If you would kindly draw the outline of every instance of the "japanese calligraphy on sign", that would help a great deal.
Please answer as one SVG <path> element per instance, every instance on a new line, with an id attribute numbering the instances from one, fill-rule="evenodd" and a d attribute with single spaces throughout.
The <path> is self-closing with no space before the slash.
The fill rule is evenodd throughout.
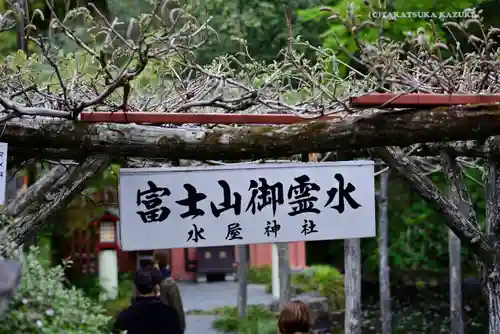
<path id="1" fill-rule="evenodd" d="M 121 169 L 119 177 L 120 185 L 120 232 L 122 249 L 127 251 L 163 248 L 201 247 L 246 244 L 371 237 L 375 236 L 375 203 L 374 166 L 372 161 L 350 161 L 348 162 L 248 165 L 196 168 L 155 168 Z"/>

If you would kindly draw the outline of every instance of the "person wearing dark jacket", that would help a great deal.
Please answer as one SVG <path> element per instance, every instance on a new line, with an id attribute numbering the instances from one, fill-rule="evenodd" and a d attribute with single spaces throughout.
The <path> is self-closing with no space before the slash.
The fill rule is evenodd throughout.
<path id="1" fill-rule="evenodd" d="M 127 331 L 127 334 L 182 334 L 180 323 L 179 316 L 174 308 L 162 302 L 158 296 L 159 290 L 158 282 L 161 282 L 161 275 L 156 268 L 139 269 L 134 276 L 134 284 L 138 295 L 130 306 L 117 315 L 113 332 L 118 334 L 122 331 Z"/>
<path id="2" fill-rule="evenodd" d="M 168 250 L 156 250 L 153 255 L 153 265 L 159 271 L 160 275 L 158 286 L 160 290 L 159 297 L 161 301 L 175 309 L 179 316 L 180 324 L 182 330 L 185 331 L 186 327 L 185 314 L 179 288 L 176 282 L 172 278 L 168 268 L 169 258 L 169 254 Z M 137 290 L 133 288 L 133 299 L 138 294 Z"/>

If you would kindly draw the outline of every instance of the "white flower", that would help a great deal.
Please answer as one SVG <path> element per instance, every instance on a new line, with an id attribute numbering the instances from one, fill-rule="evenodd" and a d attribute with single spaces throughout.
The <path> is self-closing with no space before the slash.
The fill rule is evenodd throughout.
<path id="1" fill-rule="evenodd" d="M 46 313 L 47 316 L 53 316 L 54 314 L 54 310 L 50 308 L 48 309 L 47 309 L 45 313 Z"/>
<path id="2" fill-rule="evenodd" d="M 42 327 L 43 325 L 43 324 L 41 320 L 37 320 L 36 323 L 37 327 Z"/>
<path id="3" fill-rule="evenodd" d="M 28 305 L 28 299 L 24 298 L 22 299 L 22 303 L 26 305 L 27 303 Z"/>

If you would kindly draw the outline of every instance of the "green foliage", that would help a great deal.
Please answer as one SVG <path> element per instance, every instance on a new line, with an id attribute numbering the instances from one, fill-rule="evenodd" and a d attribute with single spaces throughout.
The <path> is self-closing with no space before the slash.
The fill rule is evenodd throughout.
<path id="1" fill-rule="evenodd" d="M 415 193 L 403 182 L 391 182 L 389 188 L 390 195 L 389 212 L 390 243 L 389 254 L 391 265 L 398 270 L 436 270 L 447 267 L 448 248 L 447 243 L 447 228 L 441 221 L 441 216 Z M 378 246 L 371 252 L 367 270 L 374 272 L 378 267 Z M 432 177 L 437 184 L 444 187 L 445 183 L 441 175 L 433 175 Z"/>
<path id="2" fill-rule="evenodd" d="M 38 260 L 43 267 L 49 269 L 52 263 L 51 249 L 52 245 L 52 241 L 49 234 L 47 235 L 49 228 L 45 227 L 45 229 L 42 229 L 37 235 L 37 240 L 36 245 L 38 248 L 37 256 Z"/>
<path id="3" fill-rule="evenodd" d="M 228 54 L 236 54 L 246 49 L 257 61 L 271 62 L 278 58 L 281 51 L 287 44 L 288 29 L 283 8 L 290 8 L 292 12 L 293 32 L 294 36 L 300 35 L 313 44 L 319 43 L 316 24 L 305 22 L 300 25 L 296 24 L 296 11 L 310 7 L 312 2 L 306 0 L 286 1 L 281 0 L 261 1 L 255 0 L 241 1 L 205 0 L 205 6 L 199 6 L 197 2 L 189 8 L 192 13 L 202 21 L 211 17 L 210 24 L 217 33 L 217 39 L 210 40 L 197 54 L 198 61 L 202 63 L 209 63 L 217 56 Z"/>
<path id="4" fill-rule="evenodd" d="M 359 0 L 329 0 L 318 6 L 298 11 L 298 15 L 302 23 L 316 23 L 329 22 L 327 26 L 320 29 L 321 44 L 324 48 L 332 51 L 338 59 L 345 63 L 350 63 L 354 66 L 351 56 L 356 54 L 358 50 L 358 43 L 375 43 L 382 35 L 390 40 L 403 41 L 423 34 L 427 39 L 445 40 L 447 36 L 447 30 L 442 27 L 443 20 L 439 18 L 439 13 L 450 13 L 457 12 L 472 8 L 484 2 L 484 0 L 476 1 L 469 0 L 457 1 L 450 0 L 444 1 L 411 1 L 397 0 L 389 3 Z M 436 18 L 413 17 L 409 18 L 399 18 L 395 20 L 380 17 L 371 13 L 390 12 L 406 13 L 410 12 L 431 13 L 436 13 Z M 345 75 L 348 69 L 341 65 L 341 74 Z M 327 7 L 329 11 L 320 9 Z M 375 23 L 378 28 L 374 30 Z"/>
<path id="5" fill-rule="evenodd" d="M 330 310 L 337 310 L 343 309 L 345 303 L 344 296 L 344 280 L 343 276 L 339 271 L 332 267 L 327 265 L 316 265 L 298 273 L 293 273 L 291 281 L 293 287 L 297 289 L 297 293 L 312 292 L 319 292 L 320 295 L 327 297 Z M 272 312 L 267 308 L 263 306 L 255 306 L 251 305 L 248 309 L 247 316 L 243 319 L 239 319 L 237 315 L 237 309 L 234 307 L 227 307 L 220 309 L 216 312 L 220 317 L 213 322 L 213 327 L 217 330 L 229 333 L 256 334 L 276 334 L 276 314 Z M 252 276 L 255 283 L 267 283 L 266 287 L 271 287 L 271 271 L 269 267 L 252 268 Z"/>
<path id="6" fill-rule="evenodd" d="M 104 310 L 101 306 L 90 299 L 80 290 L 73 287 L 68 289 L 64 283 L 64 269 L 61 265 L 47 269 L 38 261 L 39 252 L 37 248 L 33 248 L 21 259 L 23 266 L 23 272 L 19 287 L 8 313 L 0 324 L 0 333 L 82 333 L 86 334 L 109 333 L 108 326 L 110 318 L 104 315 Z M 13 252 L 12 257 L 16 258 Z"/>
<path id="7" fill-rule="evenodd" d="M 104 302 L 105 313 L 110 316 L 116 316 L 120 311 L 129 306 L 132 295 L 132 279 L 131 275 L 127 273 L 119 274 L 118 298 L 117 299 Z M 92 299 L 97 303 L 100 302 L 99 298 L 101 294 L 101 288 L 98 277 L 94 275 L 84 275 L 79 278 L 70 282 L 73 286 L 84 291 L 85 295 Z"/>
<path id="8" fill-rule="evenodd" d="M 308 268 L 301 272 L 292 274 L 292 285 L 298 290 L 297 293 L 306 292 L 319 292 L 320 295 L 327 298 L 329 306 L 329 310 L 342 310 L 345 304 L 344 287 L 344 277 L 338 270 L 328 265 L 315 265 L 309 268 Z"/>
<path id="9" fill-rule="evenodd" d="M 268 282 L 267 284 L 266 282 L 265 289 L 265 293 L 270 294 L 272 293 L 272 282 Z"/>
<path id="10" fill-rule="evenodd" d="M 116 188 L 118 187 L 118 174 L 120 165 L 116 164 L 111 164 L 107 169 L 103 171 L 103 173 L 99 175 L 90 182 L 88 187 L 86 190 L 86 194 L 89 195 L 105 187 L 109 187 Z"/>
<path id="11" fill-rule="evenodd" d="M 393 273 L 400 271 L 448 271 L 448 230 L 441 215 L 437 212 L 402 180 L 396 174 L 392 174 L 389 186 L 389 203 L 388 208 L 389 230 L 389 264 Z M 334 266 L 343 267 L 343 241 L 323 241 L 321 242 L 308 243 L 307 248 L 308 259 L 313 263 L 326 262 Z M 481 183 L 482 177 L 480 170 L 469 168 L 463 168 L 464 182 L 468 187 L 472 202 L 480 224 L 484 223 L 485 211 L 484 187 Z M 378 277 L 379 257 L 378 239 L 363 239 L 362 245 L 363 273 L 365 278 L 374 278 Z M 436 173 L 430 176 L 443 193 L 446 185 L 442 173 Z M 464 272 L 468 273 L 475 272 L 475 268 L 472 263 L 464 262 Z M 467 259 L 468 253 L 465 244 L 462 249 L 463 256 Z"/>
<path id="12" fill-rule="evenodd" d="M 2 47 L 0 55 L 0 59 L 2 59 L 3 60 L 5 56 L 11 53 L 16 51 L 17 47 L 17 40 L 16 33 L 12 32 L 8 33 L 4 33 L 0 34 L 0 45 L 2 45 Z"/>
<path id="13" fill-rule="evenodd" d="M 317 292 L 322 296 L 327 297 L 330 309 L 333 310 L 342 309 L 344 305 L 344 277 L 338 270 L 331 266 L 327 265 L 314 265 L 302 271 L 292 273 L 291 280 L 291 284 L 296 290 L 297 294 L 308 292 Z M 259 268 L 251 268 L 249 271 L 249 282 L 257 284 L 266 284 L 265 291 L 269 294 L 272 290 L 272 271 L 270 266 L 266 266 Z"/>
<path id="14" fill-rule="evenodd" d="M 70 235 L 76 230 L 81 229 L 85 229 L 93 233 L 97 233 L 97 230 L 89 228 L 89 223 L 97 217 L 105 213 L 105 211 L 109 209 L 109 207 L 100 203 L 95 203 L 91 200 L 94 193 L 98 193 L 107 188 L 110 189 L 118 189 L 118 171 L 121 165 L 115 164 L 111 164 L 106 170 L 91 181 L 83 192 L 81 196 L 76 196 L 69 204 L 64 212 L 60 214 L 61 221 L 68 224 L 61 229 L 59 225 L 58 233 L 61 233 L 65 235 Z"/>
<path id="15" fill-rule="evenodd" d="M 82 275 L 76 279 L 71 281 L 71 285 L 78 289 L 82 290 L 85 294 L 87 296 L 97 301 L 99 298 L 101 290 L 99 283 L 99 277 L 95 275 Z"/>
<path id="16" fill-rule="evenodd" d="M 237 308 L 233 307 L 227 307 L 221 310 L 221 316 L 212 323 L 213 328 L 219 331 L 227 333 L 254 334 L 276 334 L 276 314 L 272 312 L 266 307 L 258 305 L 249 305 L 247 311 L 247 316 L 242 319 L 239 318 L 237 312 Z"/>
<path id="17" fill-rule="evenodd" d="M 248 282 L 252 284 L 266 284 L 272 281 L 272 267 L 270 266 L 264 266 L 262 267 L 250 267 L 248 273 Z"/>

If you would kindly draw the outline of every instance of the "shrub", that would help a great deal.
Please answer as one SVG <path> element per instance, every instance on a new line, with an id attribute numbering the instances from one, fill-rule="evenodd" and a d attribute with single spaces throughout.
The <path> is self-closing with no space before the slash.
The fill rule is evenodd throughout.
<path id="1" fill-rule="evenodd" d="M 71 285 L 83 291 L 86 296 L 96 301 L 98 301 L 101 294 L 101 288 L 99 284 L 99 277 L 96 275 L 82 275 L 75 279 L 71 279 Z"/>
<path id="2" fill-rule="evenodd" d="M 121 311 L 130 305 L 130 301 L 132 296 L 132 276 L 128 273 L 120 273 L 119 276 L 118 297 L 114 300 L 108 300 L 102 303 L 105 310 L 105 314 L 114 317 Z M 72 285 L 83 291 L 86 295 L 99 304 L 99 298 L 102 292 L 98 276 L 94 275 L 84 275 L 75 280 L 71 281 Z"/>
<path id="3" fill-rule="evenodd" d="M 80 289 L 65 287 L 64 266 L 45 268 L 37 257 L 39 253 L 38 248 L 32 247 L 29 252 L 20 258 L 10 251 L 8 257 L 22 261 L 23 271 L 19 286 L 11 304 L 10 310 L 6 313 L 0 324 L 0 333 L 64 333 L 87 334 L 109 333 L 110 318 L 103 315 L 104 309 L 85 295 Z"/>
<path id="4" fill-rule="evenodd" d="M 239 329 L 239 334 L 276 334 L 277 328 L 277 323 L 276 319 L 260 319 L 252 320 L 248 319 L 242 323 Z"/>
<path id="5" fill-rule="evenodd" d="M 265 293 L 270 294 L 272 293 L 272 282 L 270 282 L 266 284 L 265 287 Z"/>
<path id="6" fill-rule="evenodd" d="M 291 284 L 295 289 L 297 294 L 300 294 L 308 292 L 317 292 L 328 299 L 329 308 L 331 311 L 343 309 L 345 301 L 344 290 L 344 277 L 337 269 L 328 265 L 315 265 L 300 272 L 292 273 L 291 278 Z M 272 282 L 268 282 L 265 286 L 265 293 L 272 293 Z"/>
<path id="7" fill-rule="evenodd" d="M 326 265 L 315 265 L 301 272 L 293 274 L 291 278 L 291 284 L 297 289 L 297 293 L 300 293 L 314 291 L 318 291 L 320 295 L 326 297 L 328 301 L 329 310 L 331 311 L 343 309 L 345 303 L 344 286 L 344 277 L 336 268 Z"/>
<path id="8" fill-rule="evenodd" d="M 221 316 L 212 323 L 213 328 L 219 331 L 227 333 L 254 334 L 276 334 L 276 314 L 272 312 L 264 306 L 258 305 L 249 305 L 247 311 L 247 316 L 240 320 L 237 313 L 237 308 L 233 307 L 223 308 Z"/>
<path id="9" fill-rule="evenodd" d="M 262 267 L 250 267 L 248 273 L 248 282 L 254 284 L 267 284 L 272 281 L 272 267 L 270 266 L 264 266 Z"/>

